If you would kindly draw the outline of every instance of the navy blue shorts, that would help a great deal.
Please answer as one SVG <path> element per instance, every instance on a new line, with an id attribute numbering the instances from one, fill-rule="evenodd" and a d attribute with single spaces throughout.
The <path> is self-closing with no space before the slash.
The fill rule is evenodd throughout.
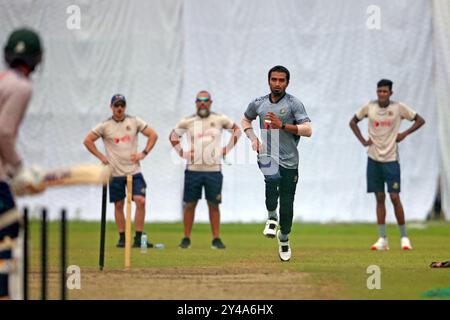
<path id="1" fill-rule="evenodd" d="M 8 274 L 0 274 L 0 297 L 4 297 L 9 296 L 9 287 Z M 10 260 L 12 257 L 12 253 L 11 249 L 6 250 L 0 251 L 0 261 L 5 260 Z"/>
<path id="2" fill-rule="evenodd" d="M 206 200 L 212 203 L 217 204 L 221 204 L 221 194 L 223 179 L 223 174 L 219 171 L 215 172 L 211 172 L 193 171 L 185 170 L 184 192 L 183 201 L 186 203 L 192 203 L 197 201 L 202 198 L 202 194 L 203 186 L 205 189 L 205 196 Z"/>
<path id="3" fill-rule="evenodd" d="M 0 218 L 2 218 L 2 215 L 10 210 L 15 208 L 15 204 L 12 193 L 8 184 L 0 180 Z M 19 230 L 19 221 L 17 221 L 3 227 L 0 226 L 0 244 L 3 240 L 7 236 L 14 239 L 17 238 Z M 8 274 L 0 274 L 0 297 L 4 297 L 9 295 L 8 288 Z M 12 252 L 10 248 L 5 250 L 0 250 L 0 260 L 10 260 L 12 256 Z"/>
<path id="4" fill-rule="evenodd" d="M 0 217 L 8 211 L 16 207 L 12 193 L 9 186 L 6 182 L 0 181 Z M 2 228 L 0 225 L 0 241 L 6 236 L 14 239 L 14 238 L 18 237 L 19 229 L 19 220 Z"/>
<path id="5" fill-rule="evenodd" d="M 109 184 L 109 194 L 110 204 L 124 199 L 126 195 L 126 176 L 121 176 L 119 177 L 113 177 Z M 133 176 L 133 181 L 132 192 L 133 196 L 144 196 L 145 198 L 146 192 L 146 183 L 142 174 L 143 173 L 138 173 Z"/>
<path id="6" fill-rule="evenodd" d="M 400 169 L 400 165 L 398 161 L 386 162 L 381 162 L 368 158 L 367 171 L 367 193 L 378 192 L 385 192 L 385 183 L 387 184 L 389 193 L 400 193 L 401 179 Z"/>

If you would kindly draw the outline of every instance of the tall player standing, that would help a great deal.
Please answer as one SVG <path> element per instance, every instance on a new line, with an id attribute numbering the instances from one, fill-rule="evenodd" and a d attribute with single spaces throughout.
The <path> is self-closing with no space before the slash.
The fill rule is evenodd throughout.
<path id="1" fill-rule="evenodd" d="M 38 34 L 30 29 L 23 28 L 15 30 L 11 33 L 4 49 L 4 58 L 9 67 L 6 71 L 0 73 L 0 191 L 0 299 L 15 298 L 10 291 L 12 274 L 17 273 L 17 268 L 11 268 L 13 260 L 13 250 L 17 245 L 20 218 L 11 189 L 11 184 L 24 187 L 32 181 L 22 180 L 29 175 L 21 174 L 24 172 L 22 159 L 16 149 L 15 145 L 21 123 L 25 115 L 32 93 L 32 85 L 29 77 L 42 58 L 42 51 L 41 42 Z M 17 265 L 21 261 L 15 261 Z"/>
<path id="2" fill-rule="evenodd" d="M 425 120 L 415 111 L 403 103 L 391 101 L 393 81 L 382 78 L 377 85 L 377 92 L 378 100 L 372 101 L 360 108 L 351 120 L 349 124 L 353 132 L 363 146 L 368 147 L 367 182 L 367 193 L 375 193 L 377 219 L 379 234 L 379 239 L 372 245 L 371 250 L 389 250 L 385 221 L 386 216 L 385 197 L 385 183 L 395 212 L 401 237 L 401 248 L 405 250 L 411 250 L 412 246 L 407 236 L 404 211 L 400 196 L 400 168 L 398 150 L 398 144 L 424 124 Z M 358 122 L 367 117 L 369 122 L 369 139 L 365 140 L 358 126 Z M 403 119 L 414 121 L 413 125 L 406 131 L 399 133 L 400 124 Z"/>
<path id="3" fill-rule="evenodd" d="M 184 205 L 183 211 L 184 235 L 179 247 L 185 250 L 191 246 L 191 241 L 190 237 L 195 216 L 195 212 L 198 201 L 202 196 L 202 190 L 205 189 L 205 197 L 207 201 L 213 239 L 211 248 L 216 249 L 226 249 L 219 235 L 220 221 L 220 204 L 222 200 L 221 189 L 222 191 L 223 178 L 220 161 L 236 144 L 241 134 L 239 127 L 227 116 L 211 112 L 212 100 L 209 91 L 201 90 L 196 97 L 196 114 L 180 120 L 170 135 L 170 142 L 180 157 L 187 160 L 185 173 L 183 201 Z M 224 129 L 230 130 L 232 134 L 227 145 L 222 148 L 221 141 L 222 133 Z M 189 145 L 189 151 L 183 151 L 181 144 L 181 137 L 186 134 Z"/>
<path id="4" fill-rule="evenodd" d="M 110 202 L 114 203 L 115 207 L 115 219 L 119 233 L 119 240 L 116 247 L 122 248 L 125 247 L 125 222 L 124 211 L 126 179 L 127 175 L 133 175 L 132 198 L 136 205 L 135 222 L 135 234 L 133 247 L 139 247 L 141 244 L 141 237 L 143 232 L 145 219 L 146 183 L 141 172 L 140 162 L 146 157 L 153 148 L 156 142 L 158 137 L 155 131 L 144 121 L 141 118 L 127 115 L 125 111 L 127 105 L 125 97 L 120 94 L 116 94 L 112 97 L 110 106 L 112 113 L 112 117 L 103 122 L 98 124 L 85 138 L 84 143 L 85 147 L 104 164 L 109 164 L 112 169 L 112 173 L 113 177 L 109 185 Z M 141 152 L 137 152 L 139 132 L 148 138 L 145 148 Z M 96 148 L 95 142 L 98 138 L 102 138 L 106 151 L 106 156 Z M 147 247 L 153 247 L 152 243 L 147 243 Z"/>

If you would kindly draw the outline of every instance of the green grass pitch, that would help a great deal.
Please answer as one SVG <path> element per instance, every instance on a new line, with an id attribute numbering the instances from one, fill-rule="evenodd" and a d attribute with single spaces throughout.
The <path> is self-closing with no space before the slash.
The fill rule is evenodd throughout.
<path id="1" fill-rule="evenodd" d="M 68 254 L 69 265 L 78 265 L 81 269 L 81 289 L 69 290 L 69 299 L 252 299 L 256 300 L 277 299 L 427 299 L 421 295 L 430 289 L 450 287 L 450 269 L 430 269 L 429 264 L 433 261 L 450 260 L 450 224 L 434 222 L 420 224 L 421 228 L 408 227 L 408 233 L 415 250 L 401 251 L 398 228 L 394 225 L 388 225 L 387 231 L 391 249 L 385 252 L 370 251 L 370 246 L 377 238 L 376 224 L 311 224 L 295 223 L 290 239 L 293 252 L 292 261 L 285 263 L 279 262 L 276 239 L 266 239 L 262 234 L 263 224 L 221 224 L 221 237 L 227 247 L 224 251 L 211 249 L 211 234 L 209 224 L 195 223 L 192 234 L 192 248 L 185 250 L 179 249 L 178 245 L 182 236 L 182 224 L 147 223 L 146 230 L 151 243 L 164 243 L 165 249 L 149 249 L 147 253 L 140 253 L 140 249 L 132 249 L 132 270 L 124 271 L 124 249 L 114 248 L 118 238 L 115 223 L 107 223 L 105 269 L 101 273 L 98 269 L 99 239 L 100 223 L 69 221 Z M 58 299 L 59 261 L 59 227 L 56 221 L 50 223 L 49 235 L 50 299 Z M 39 298 L 39 223 L 32 220 L 30 227 L 31 252 L 30 257 L 30 295 L 33 300 Z M 369 265 L 378 265 L 381 271 L 381 289 L 367 289 L 367 278 L 372 275 L 366 272 Z"/>

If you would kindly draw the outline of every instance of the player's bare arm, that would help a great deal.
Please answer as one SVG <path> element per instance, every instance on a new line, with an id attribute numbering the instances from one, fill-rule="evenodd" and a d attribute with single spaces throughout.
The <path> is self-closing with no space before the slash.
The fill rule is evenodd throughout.
<path id="1" fill-rule="evenodd" d="M 360 121 L 355 115 L 351 120 L 349 124 L 350 127 L 355 135 L 361 143 L 362 145 L 366 147 L 372 145 L 373 142 L 372 142 L 370 138 L 367 140 L 363 137 L 361 132 L 358 126 L 358 122 Z"/>
<path id="2" fill-rule="evenodd" d="M 0 148 L 0 157 L 5 163 L 9 164 L 11 168 L 15 171 L 21 167 L 22 163 L 21 159 L 17 152 L 15 148 L 15 137 L 7 131 L 2 128 L 0 131 L 0 139 L 1 143 Z"/>
<path id="3" fill-rule="evenodd" d="M 84 143 L 85 147 L 105 165 L 109 164 L 109 162 L 107 158 L 103 153 L 98 150 L 95 144 L 95 142 L 99 137 L 98 135 L 93 132 L 90 132 L 86 137 L 84 141 Z"/>
<path id="4" fill-rule="evenodd" d="M 194 157 L 194 153 L 193 150 L 185 151 L 182 149 L 180 141 L 181 136 L 177 133 L 175 129 L 173 130 L 172 130 L 169 136 L 169 139 L 173 148 L 174 148 L 179 156 L 184 159 L 193 161 Z"/>
<path id="5" fill-rule="evenodd" d="M 422 117 L 418 114 L 416 114 L 416 116 L 413 121 L 414 121 L 413 125 L 407 130 L 403 132 L 398 134 L 397 137 L 396 141 L 399 142 L 403 141 L 406 137 L 417 130 L 425 124 L 425 121 L 423 117 Z"/>
<path id="6" fill-rule="evenodd" d="M 131 155 L 131 161 L 135 163 L 136 163 L 144 159 L 151 151 L 156 143 L 158 136 L 156 132 L 152 128 L 147 126 L 142 132 L 142 134 L 148 137 L 146 145 L 143 151 L 139 153 Z"/>
<path id="7" fill-rule="evenodd" d="M 285 124 L 283 129 L 293 134 L 300 136 L 311 137 L 312 133 L 312 129 L 310 123 L 311 122 L 305 122 L 299 125 L 289 124 Z M 273 112 L 268 112 L 267 115 L 271 121 L 272 127 L 276 129 L 282 129 L 283 125 L 283 123 L 281 119 L 276 116 Z"/>
<path id="8" fill-rule="evenodd" d="M 232 132 L 232 136 L 231 136 L 229 141 L 227 145 L 222 149 L 222 155 L 224 156 L 230 152 L 231 150 L 236 144 L 242 133 L 241 132 L 240 127 L 235 124 L 234 123 L 232 129 L 231 127 Z"/>
<path id="9" fill-rule="evenodd" d="M 12 173 L 16 173 L 20 168 L 22 164 L 21 158 L 18 153 L 15 146 L 17 133 L 25 113 L 28 104 L 31 97 L 31 86 L 23 85 L 16 88 L 14 92 L 9 95 L 6 101 L 4 101 L 0 115 L 0 157 L 4 165 L 8 164 L 12 170 Z"/>
<path id="10" fill-rule="evenodd" d="M 252 147 L 254 151 L 258 152 L 258 153 L 262 151 L 262 145 L 261 143 L 254 132 L 252 125 L 252 120 L 248 119 L 245 115 L 241 120 L 241 124 L 245 134 L 252 143 Z"/>

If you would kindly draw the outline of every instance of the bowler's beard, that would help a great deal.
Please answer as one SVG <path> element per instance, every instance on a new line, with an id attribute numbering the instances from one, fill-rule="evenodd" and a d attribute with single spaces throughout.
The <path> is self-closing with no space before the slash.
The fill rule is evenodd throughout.
<path id="1" fill-rule="evenodd" d="M 210 114 L 210 110 L 207 108 L 200 108 L 198 109 L 197 110 L 197 115 L 202 118 L 205 118 L 209 116 Z"/>
<path id="2" fill-rule="evenodd" d="M 273 96 L 278 97 L 282 96 L 284 94 L 283 90 L 274 89 L 272 90 L 271 91 Z"/>

